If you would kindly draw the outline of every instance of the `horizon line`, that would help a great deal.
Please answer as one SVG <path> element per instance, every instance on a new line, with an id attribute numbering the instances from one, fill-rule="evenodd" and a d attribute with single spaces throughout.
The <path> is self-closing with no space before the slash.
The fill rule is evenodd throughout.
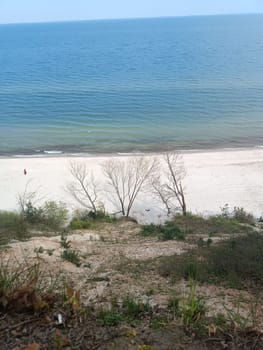
<path id="1" fill-rule="evenodd" d="M 136 17 L 128 17 L 104 18 L 82 19 L 70 19 L 60 20 L 40 21 L 18 22 L 11 22 L 1 23 L 0 21 L 0 25 L 10 25 L 31 24 L 41 24 L 64 23 L 85 22 L 106 21 L 113 21 L 130 20 L 151 19 L 155 19 L 176 18 L 199 17 L 206 17 L 227 16 L 232 16 L 253 15 L 263 15 L 263 12 L 256 12 L 246 13 L 243 12 L 239 13 L 223 13 L 207 14 L 185 15 L 178 15 L 170 16 L 166 15 L 162 16 Z"/>

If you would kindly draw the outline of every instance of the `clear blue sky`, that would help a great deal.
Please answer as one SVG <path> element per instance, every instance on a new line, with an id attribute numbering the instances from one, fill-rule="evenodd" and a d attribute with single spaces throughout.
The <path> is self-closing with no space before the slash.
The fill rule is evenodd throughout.
<path id="1" fill-rule="evenodd" d="M 196 15 L 221 14 L 244 13 L 263 13 L 263 0 L 0 0 L 0 23 L 33 22 L 74 20 L 89 19 L 119 18 L 142 17 L 175 16 Z"/>

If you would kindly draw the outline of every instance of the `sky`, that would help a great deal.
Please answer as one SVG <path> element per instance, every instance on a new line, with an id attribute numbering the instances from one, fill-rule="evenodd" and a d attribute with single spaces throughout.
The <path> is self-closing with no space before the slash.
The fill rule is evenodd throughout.
<path id="1" fill-rule="evenodd" d="M 127 18 L 150 17 L 199 15 L 245 13 L 263 13 L 263 0 L 0 0 L 0 23 L 40 22 L 77 20 Z"/>

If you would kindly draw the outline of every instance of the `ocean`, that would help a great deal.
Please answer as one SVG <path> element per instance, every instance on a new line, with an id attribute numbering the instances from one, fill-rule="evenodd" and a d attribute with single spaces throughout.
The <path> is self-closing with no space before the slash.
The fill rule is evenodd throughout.
<path id="1" fill-rule="evenodd" d="M 226 16 L 215 16 L 91 21 L 52 23 L 0 25 L 0 155 L 34 155 L 66 153 L 119 153 L 160 151 L 168 148 L 187 149 L 201 149 L 263 146 L 263 15 L 230 15 Z"/>

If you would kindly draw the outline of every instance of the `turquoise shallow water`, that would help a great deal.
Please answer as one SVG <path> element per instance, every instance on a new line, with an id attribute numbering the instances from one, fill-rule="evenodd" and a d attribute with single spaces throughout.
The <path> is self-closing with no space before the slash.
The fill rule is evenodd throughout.
<path id="1" fill-rule="evenodd" d="M 263 145 L 263 15 L 242 15 L 238 16 L 220 16 L 79 22 L 11 25 L 0 25 L 0 155 L 13 154 L 40 154 L 53 151 L 102 153 L 109 152 L 158 151 L 168 146 L 188 149 L 222 147 L 242 147 Z"/>

